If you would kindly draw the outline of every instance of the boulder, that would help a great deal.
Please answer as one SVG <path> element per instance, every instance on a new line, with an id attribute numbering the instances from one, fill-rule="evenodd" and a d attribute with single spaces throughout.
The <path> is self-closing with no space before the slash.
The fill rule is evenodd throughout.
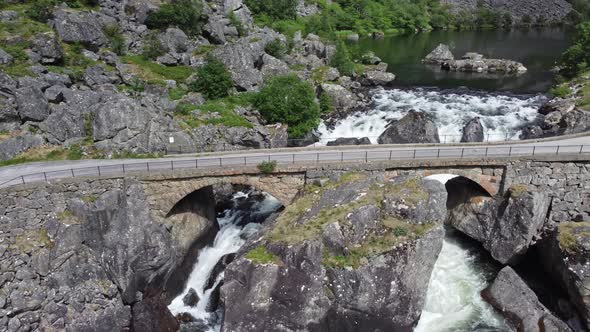
<path id="1" fill-rule="evenodd" d="M 468 52 L 464 55 L 463 55 L 461 59 L 477 60 L 481 60 L 484 59 L 484 56 L 481 54 L 474 52 Z"/>
<path id="2" fill-rule="evenodd" d="M 443 44 L 439 44 L 434 50 L 425 57 L 422 61 L 427 64 L 441 64 L 448 61 L 454 60 L 454 56 L 451 51 L 448 45 Z"/>
<path id="3" fill-rule="evenodd" d="M 177 28 L 167 28 L 166 31 L 161 33 L 158 37 L 161 43 L 169 52 L 176 53 L 183 53 L 187 51 L 189 46 L 189 41 L 187 35 L 181 30 Z"/>
<path id="4" fill-rule="evenodd" d="M 43 33 L 36 34 L 31 43 L 32 45 L 32 51 L 36 53 L 41 59 L 41 64 L 56 64 L 62 61 L 63 57 L 63 50 L 59 41 L 53 33 L 49 34 Z"/>
<path id="5" fill-rule="evenodd" d="M 461 142 L 484 142 L 484 129 L 479 117 L 477 117 L 468 121 L 463 128 Z"/>
<path id="6" fill-rule="evenodd" d="M 523 256 L 539 237 L 545 222 L 550 203 L 549 194 L 521 185 L 510 187 L 505 197 L 493 199 L 483 199 L 472 202 L 467 202 L 450 212 L 449 223 L 463 233 L 483 244 L 484 248 L 488 250 L 493 258 L 503 264 L 517 264 Z"/>
<path id="7" fill-rule="evenodd" d="M 9 132 L 16 129 L 20 126 L 21 122 L 19 115 L 14 104 L 14 98 L 3 98 L 0 93 L 0 131 Z"/>
<path id="8" fill-rule="evenodd" d="M 195 307 L 199 301 L 199 297 L 195 289 L 191 288 L 190 288 L 186 295 L 184 296 L 182 300 L 184 305 L 186 306 Z"/>
<path id="9" fill-rule="evenodd" d="M 45 98 L 43 91 L 37 87 L 33 86 L 26 86 L 16 90 L 16 100 L 18 107 L 18 112 L 22 121 L 43 121 L 48 117 L 50 112 L 47 100 Z"/>
<path id="10" fill-rule="evenodd" d="M 332 101 L 333 106 L 337 112 L 341 112 L 346 113 L 351 111 L 355 109 L 359 104 L 358 98 L 352 92 L 341 85 L 329 83 L 325 83 L 321 85 L 321 90 L 329 96 Z"/>
<path id="11" fill-rule="evenodd" d="M 319 135 L 317 132 L 313 131 L 304 135 L 303 137 L 299 138 L 289 138 L 288 142 L 288 146 L 291 147 L 303 147 L 307 146 L 312 145 L 319 141 Z"/>
<path id="12" fill-rule="evenodd" d="M 572 319 L 579 315 L 581 319 L 581 325 L 590 331 L 590 222 L 563 222 L 558 225 L 557 229 L 551 232 L 544 240 L 540 242 L 539 251 L 542 266 L 549 276 L 556 281 L 557 285 L 566 292 L 575 309 L 568 313 Z"/>
<path id="13" fill-rule="evenodd" d="M 357 145 L 370 145 L 371 143 L 370 139 L 366 137 L 362 137 L 364 138 L 339 138 L 333 141 L 328 142 L 326 146 L 338 146 Z"/>
<path id="14" fill-rule="evenodd" d="M 396 76 L 394 74 L 382 71 L 369 70 L 364 72 L 361 81 L 363 85 L 372 86 L 386 86 L 395 80 Z"/>
<path id="15" fill-rule="evenodd" d="M 101 65 L 96 65 L 87 68 L 84 73 L 84 77 L 83 78 L 85 82 L 88 86 L 93 87 L 100 85 L 107 84 L 121 84 L 121 79 L 115 71 L 104 70 L 106 69 Z"/>
<path id="16" fill-rule="evenodd" d="M 400 120 L 394 120 L 389 123 L 387 128 L 380 136 L 378 140 L 379 144 L 395 144 L 418 143 L 439 143 L 440 141 L 436 124 L 424 113 L 412 110 Z"/>
<path id="17" fill-rule="evenodd" d="M 0 64 L 3 65 L 7 65 L 11 63 L 13 59 L 13 57 L 2 49 L 0 49 Z"/>
<path id="18" fill-rule="evenodd" d="M 442 63 L 441 68 L 445 70 L 463 72 L 479 73 L 502 74 L 520 74 L 526 72 L 527 68 L 521 63 L 512 60 L 496 59 L 481 59 L 477 60 L 471 59 L 462 59 L 460 60 L 450 60 Z"/>
<path id="19" fill-rule="evenodd" d="M 6 160 L 11 159 L 23 152 L 31 148 L 42 145 L 45 143 L 44 139 L 38 135 L 34 135 L 27 134 L 23 135 L 10 138 L 0 141 L 0 160 Z"/>
<path id="20" fill-rule="evenodd" d="M 14 21 L 18 19 L 20 17 L 19 16 L 18 12 L 10 10 L 2 10 L 4 11 L 0 11 L 0 22 L 1 22 L 5 23 Z"/>
<path id="21" fill-rule="evenodd" d="M 96 52 L 101 46 L 106 45 L 108 41 L 103 31 L 103 25 L 97 14 L 90 12 L 65 9 L 59 9 L 53 12 L 53 20 L 50 22 L 61 40 L 67 43 L 79 43 Z"/>
<path id="22" fill-rule="evenodd" d="M 518 331 L 542 332 L 547 331 L 571 331 L 567 324 L 555 317 L 539 300 L 536 295 L 511 267 L 507 266 L 500 271 L 492 284 L 482 291 L 482 297 L 505 316 L 508 322 Z M 557 329 L 546 328 L 550 326 Z"/>
<path id="23" fill-rule="evenodd" d="M 264 78 L 269 78 L 275 76 L 284 75 L 290 72 L 288 65 L 284 62 L 268 54 L 264 54 L 262 58 L 262 63 L 261 72 Z"/>
<path id="24" fill-rule="evenodd" d="M 209 41 L 214 44 L 225 44 L 227 41 L 225 35 L 225 27 L 229 24 L 229 20 L 224 19 L 220 16 L 210 16 L 208 21 L 203 27 L 203 34 L 207 39 Z"/>
<path id="25" fill-rule="evenodd" d="M 194 138 L 195 149 L 199 152 L 222 151 L 228 151 L 250 149 L 263 149 L 272 147 L 274 148 L 285 147 L 287 143 L 287 127 L 283 125 L 278 124 L 266 126 L 255 125 L 254 128 L 238 127 L 232 127 L 209 125 L 200 126 L 193 129 L 191 133 Z"/>
<path id="26" fill-rule="evenodd" d="M 390 183 L 379 177 L 374 178 L 352 175 L 309 193 L 287 207 L 283 214 L 258 237 L 249 240 L 226 270 L 224 284 L 221 289 L 221 302 L 225 304 L 224 329 L 231 331 L 275 331 L 277 326 L 287 326 L 294 331 L 411 331 L 419 319 L 426 297 L 426 291 L 432 269 L 442 245 L 444 233 L 441 224 L 446 213 L 446 190 L 442 184 L 434 183 L 427 188 L 422 186 L 425 182 L 417 178 L 399 178 Z M 415 204 L 421 200 L 429 202 L 433 209 L 441 209 L 432 214 L 423 213 L 421 220 L 389 214 L 380 202 L 389 202 L 385 196 L 395 197 L 392 203 L 400 208 L 401 202 L 405 202 L 403 209 L 407 211 L 418 209 Z"/>
<path id="27" fill-rule="evenodd" d="M 574 110 L 576 106 L 575 100 L 567 99 L 555 99 L 543 105 L 539 108 L 538 113 L 545 115 L 555 112 L 563 113 L 567 113 Z"/>
<path id="28" fill-rule="evenodd" d="M 39 127 L 46 135 L 48 142 L 54 144 L 62 144 L 71 139 L 81 138 L 86 137 L 89 133 L 86 132 L 86 118 L 91 119 L 84 115 L 81 110 L 64 104 L 59 105 L 55 105 L 51 113 L 46 120 L 40 123 Z"/>
<path id="29" fill-rule="evenodd" d="M 571 110 L 571 107 L 564 103 L 563 105 L 562 111 L 555 110 L 550 112 L 548 108 L 542 110 L 550 113 L 543 116 L 540 120 L 533 124 L 526 127 L 522 130 L 521 139 L 532 139 L 564 135 L 575 134 L 590 131 L 590 111 L 575 109 Z"/>
<path id="30" fill-rule="evenodd" d="M 133 319 L 132 322 L 134 331 L 157 332 L 176 332 L 179 328 L 179 323 L 177 320 L 168 309 L 166 305 L 162 300 L 155 298 L 148 298 L 150 299 L 145 299 L 133 305 L 132 310 L 132 315 Z"/>

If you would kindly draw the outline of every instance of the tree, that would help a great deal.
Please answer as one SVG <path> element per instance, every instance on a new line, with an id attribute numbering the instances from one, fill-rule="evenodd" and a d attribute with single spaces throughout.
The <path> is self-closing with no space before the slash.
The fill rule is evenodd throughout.
<path id="1" fill-rule="evenodd" d="M 590 63 L 590 22 L 586 22 L 577 26 L 577 34 L 573 45 L 563 54 L 562 59 L 563 67 L 561 71 L 562 74 L 567 77 L 572 77 L 589 67 Z"/>
<path id="2" fill-rule="evenodd" d="M 200 34 L 203 22 L 201 15 L 202 13 L 202 5 L 200 1 L 190 0 L 178 0 L 174 2 L 162 4 L 158 10 L 149 14 L 145 22 L 149 29 L 164 29 L 175 25 L 189 35 L 196 35 Z"/>
<path id="3" fill-rule="evenodd" d="M 355 66 L 349 51 L 346 45 L 343 41 L 338 41 L 337 44 L 336 52 L 331 60 L 331 66 L 337 68 L 342 75 L 351 76 L 353 75 L 355 70 Z"/>
<path id="4" fill-rule="evenodd" d="M 308 83 L 301 80 L 295 75 L 287 75 L 283 76 L 277 76 L 269 80 L 259 93 L 255 96 L 253 105 L 267 121 L 273 123 L 277 122 L 286 123 L 289 127 L 288 131 L 291 138 L 299 138 L 313 130 L 319 125 L 320 117 L 320 110 L 315 98 L 315 93 L 313 87 Z"/>
<path id="5" fill-rule="evenodd" d="M 222 63 L 216 58 L 211 55 L 206 58 L 206 63 L 197 70 L 197 79 L 190 83 L 190 87 L 192 91 L 201 92 L 207 99 L 217 99 L 229 96 L 230 91 L 233 86 L 233 82 L 230 74 Z"/>
<path id="6" fill-rule="evenodd" d="M 245 2 L 249 9 L 251 9 L 254 14 L 259 15 L 264 15 L 274 19 L 292 19 L 296 18 L 296 8 L 298 4 L 298 0 L 246 0 Z"/>

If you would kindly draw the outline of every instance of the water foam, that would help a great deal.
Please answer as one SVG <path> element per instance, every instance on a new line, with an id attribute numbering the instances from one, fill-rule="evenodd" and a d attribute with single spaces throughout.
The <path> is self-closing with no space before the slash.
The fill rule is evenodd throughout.
<path id="1" fill-rule="evenodd" d="M 250 236 L 260 229 L 261 225 L 257 223 L 249 223 L 242 227 L 238 226 L 241 219 L 245 216 L 244 211 L 239 210 L 237 201 L 241 199 L 249 199 L 249 193 L 237 192 L 232 198 L 234 207 L 225 211 L 222 217 L 217 218 L 220 229 L 216 236 L 212 245 L 206 247 L 201 250 L 183 292 L 172 301 L 168 308 L 174 316 L 180 313 L 188 313 L 195 318 L 209 324 L 209 331 L 220 331 L 221 312 L 211 313 L 205 310 L 212 292 L 223 279 L 223 272 L 218 276 L 213 287 L 205 290 L 206 285 L 213 269 L 217 263 L 223 256 L 237 252 Z M 264 193 L 264 200 L 255 203 L 250 210 L 245 212 L 255 215 L 267 216 L 276 211 L 282 205 L 277 199 Z M 191 288 L 195 290 L 200 300 L 194 308 L 183 304 L 183 298 Z"/>
<path id="2" fill-rule="evenodd" d="M 384 131 L 389 121 L 399 119 L 406 115 L 410 110 L 425 112 L 432 117 L 437 125 L 441 142 L 456 142 L 460 141 L 463 126 L 474 117 L 480 117 L 485 130 L 486 138 L 492 141 L 510 140 L 518 139 L 522 127 L 534 121 L 538 115 L 537 110 L 547 98 L 541 95 L 523 96 L 482 93 L 467 90 L 464 92 L 435 90 L 423 88 L 407 89 L 394 89 L 390 90 L 380 89 L 374 91 L 373 98 L 373 108 L 369 111 L 352 115 L 338 122 L 334 128 L 330 130 L 323 122 L 318 129 L 321 136 L 321 142 L 326 142 L 339 137 L 369 137 L 373 143 L 377 143 L 378 136 Z"/>

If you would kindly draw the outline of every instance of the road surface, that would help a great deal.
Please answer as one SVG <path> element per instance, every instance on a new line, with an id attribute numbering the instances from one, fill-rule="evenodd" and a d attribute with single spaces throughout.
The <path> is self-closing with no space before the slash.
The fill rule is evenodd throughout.
<path id="1" fill-rule="evenodd" d="M 471 144 L 437 145 L 414 145 L 410 146 L 384 145 L 329 147 L 313 147 L 302 149 L 279 149 L 238 151 L 230 153 L 224 152 L 212 153 L 205 156 L 180 156 L 151 159 L 126 159 L 110 160 L 106 159 L 92 160 L 39 162 L 4 167 L 0 167 L 0 188 L 18 184 L 72 177 L 110 175 L 116 175 L 136 171 L 163 171 L 175 169 L 254 165 L 266 160 L 275 160 L 279 163 L 340 162 L 361 161 L 431 159 L 460 159 L 464 158 L 524 156 L 559 154 L 590 154 L 590 135 L 574 137 L 564 137 L 560 139 L 548 141 L 518 141 L 475 145 Z"/>

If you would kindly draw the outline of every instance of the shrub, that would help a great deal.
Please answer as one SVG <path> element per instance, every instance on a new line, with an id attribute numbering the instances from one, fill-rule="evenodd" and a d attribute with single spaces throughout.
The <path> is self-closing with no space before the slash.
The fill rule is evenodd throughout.
<path id="1" fill-rule="evenodd" d="M 354 72 L 355 66 L 350 54 L 346 45 L 343 41 L 338 41 L 337 45 L 336 52 L 331 60 L 331 66 L 337 68 L 342 75 L 351 76 L 355 73 Z"/>
<path id="2" fill-rule="evenodd" d="M 531 25 L 532 21 L 532 19 L 530 15 L 527 14 L 523 16 L 521 21 L 523 25 Z"/>
<path id="3" fill-rule="evenodd" d="M 257 167 L 261 173 L 266 174 L 270 174 L 274 172 L 276 168 L 277 164 L 277 162 L 275 161 L 264 161 L 257 165 Z"/>
<path id="4" fill-rule="evenodd" d="M 587 69 L 590 64 L 590 22 L 586 22 L 577 26 L 577 35 L 573 45 L 563 54 L 562 59 L 563 69 L 562 67 L 561 74 L 570 78 Z"/>
<path id="5" fill-rule="evenodd" d="M 319 102 L 320 110 L 322 114 L 328 114 L 332 112 L 334 108 L 333 106 L 333 102 L 332 100 L 328 94 L 324 92 L 322 92 L 319 98 Z"/>
<path id="6" fill-rule="evenodd" d="M 149 28 L 156 29 L 164 29 L 172 26 L 176 26 L 181 29 L 186 33 L 190 35 L 198 35 L 201 30 L 203 21 L 201 16 L 202 12 L 202 5 L 199 1 L 191 0 L 178 0 L 172 3 L 165 3 L 160 6 L 159 10 L 152 13 L 148 16 L 145 23 Z"/>
<path id="7" fill-rule="evenodd" d="M 168 51 L 164 45 L 161 42 L 158 37 L 157 32 L 151 32 L 143 39 L 142 52 L 143 56 L 149 59 L 155 60 L 158 57 L 164 55 Z"/>
<path id="8" fill-rule="evenodd" d="M 237 17 L 233 11 L 231 11 L 228 16 L 231 26 L 232 25 L 237 29 L 238 33 L 239 36 L 242 37 L 246 35 L 246 30 L 243 25 L 242 23 Z"/>
<path id="9" fill-rule="evenodd" d="M 394 235 L 398 237 L 402 236 L 406 236 L 408 233 L 407 229 L 404 228 L 400 226 L 396 226 L 393 231 Z"/>
<path id="10" fill-rule="evenodd" d="M 256 15 L 266 16 L 275 19 L 292 19 L 296 18 L 296 8 L 299 0 L 246 0 L 245 3 L 252 11 Z"/>
<path id="11" fill-rule="evenodd" d="M 120 27 L 116 24 L 112 24 L 104 27 L 103 31 L 109 40 L 111 45 L 112 50 L 119 56 L 125 55 L 126 49 L 126 43 L 125 39 L 120 30 Z"/>
<path id="12" fill-rule="evenodd" d="M 265 47 L 265 52 L 270 55 L 274 57 L 279 59 L 283 58 L 287 51 L 286 47 L 280 39 L 274 39 L 274 40 L 268 43 Z"/>
<path id="13" fill-rule="evenodd" d="M 27 16 L 36 21 L 43 22 L 47 22 L 51 18 L 53 10 L 56 4 L 56 0 L 36 0 L 31 3 L 29 8 L 26 11 Z"/>
<path id="14" fill-rule="evenodd" d="M 300 138 L 314 129 L 318 126 L 320 117 L 320 110 L 318 105 L 315 100 L 315 93 L 313 87 L 308 83 L 301 80 L 296 75 L 286 75 L 272 78 L 267 83 L 255 97 L 253 104 L 267 121 L 274 123 L 279 122 L 288 124 L 289 128 L 288 130 L 290 138 Z"/>
<path id="15" fill-rule="evenodd" d="M 233 82 L 230 74 L 223 64 L 213 56 L 209 55 L 204 65 L 197 70 L 197 79 L 190 83 L 191 91 L 200 92 L 208 99 L 217 99 L 227 97 L 230 91 L 233 86 Z"/>

